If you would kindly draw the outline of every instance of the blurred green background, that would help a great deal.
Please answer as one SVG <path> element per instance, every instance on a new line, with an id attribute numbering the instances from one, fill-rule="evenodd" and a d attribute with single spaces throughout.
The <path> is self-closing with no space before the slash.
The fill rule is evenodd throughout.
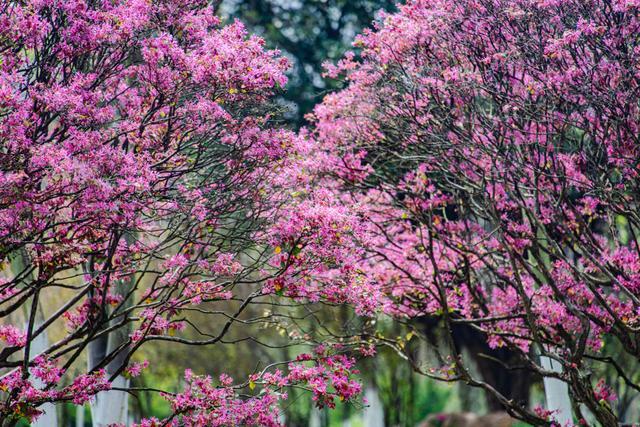
<path id="1" fill-rule="evenodd" d="M 364 28 L 370 26 L 380 10 L 395 11 L 395 1 L 387 0 L 223 0 L 220 6 L 220 13 L 227 19 L 238 19 L 245 23 L 251 32 L 258 34 L 265 38 L 269 47 L 279 49 L 292 61 L 292 68 L 289 74 L 289 82 L 281 100 L 284 108 L 284 115 L 288 122 L 296 127 L 303 123 L 304 114 L 310 112 L 315 104 L 322 100 L 323 95 L 337 87 L 338 82 L 322 79 L 322 62 L 329 61 L 334 62 L 341 58 L 345 51 L 350 49 L 355 36 Z"/>

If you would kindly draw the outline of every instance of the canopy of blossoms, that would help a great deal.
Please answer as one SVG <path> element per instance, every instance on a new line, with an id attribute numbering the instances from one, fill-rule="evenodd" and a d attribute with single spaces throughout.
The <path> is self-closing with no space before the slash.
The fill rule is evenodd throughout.
<path id="1" fill-rule="evenodd" d="M 492 392 L 511 413 L 534 424 L 549 423 L 549 412 L 530 410 L 472 374 L 450 331 L 464 324 L 483 334 L 492 349 L 504 348 L 518 355 L 518 366 L 543 377 L 558 377 L 569 384 L 577 418 L 582 420 L 585 407 L 602 425 L 616 425 L 620 416 L 612 407 L 615 396 L 596 373 L 610 368 L 621 383 L 638 390 L 632 366 L 624 366 L 624 357 L 639 358 L 640 252 L 637 241 L 639 180 L 640 3 L 632 1 L 461 0 L 410 0 L 395 14 L 384 15 L 375 29 L 364 33 L 353 45 L 361 50 L 360 60 L 351 53 L 336 65 L 328 64 L 328 76 L 346 78 L 345 89 L 327 96 L 310 118 L 313 125 L 307 137 L 316 142 L 315 173 L 340 203 L 357 211 L 366 225 L 365 254 L 355 268 L 365 273 L 363 296 L 384 294 L 377 302 L 378 308 L 399 319 L 435 318 L 442 322 L 449 344 L 441 366 L 421 368 L 425 374 L 448 380 L 458 379 Z M 537 358 L 543 354 L 562 364 L 562 373 L 544 369 Z"/>
<path id="2" fill-rule="evenodd" d="M 288 165 L 307 148 L 295 134 L 272 127 L 270 98 L 286 84 L 287 60 L 264 48 L 263 39 L 248 35 L 240 22 L 222 27 L 209 2 L 198 0 L 146 1 L 31 0 L 1 3 L 0 22 L 0 258 L 4 262 L 0 284 L 0 391 L 0 418 L 12 426 L 20 419 L 37 420 L 44 403 L 71 402 L 79 406 L 112 387 L 127 392 L 129 382 L 120 378 L 135 376 L 148 364 L 130 360 L 146 341 L 163 341 L 177 345 L 212 345 L 218 343 L 251 302 L 278 294 L 280 283 L 324 269 L 327 253 L 284 257 L 283 248 L 313 246 L 329 251 L 337 244 L 332 227 L 349 228 L 349 218 L 340 218 L 333 207 L 310 205 L 290 219 L 281 208 L 290 196 L 282 178 Z M 174 412 L 167 420 L 144 420 L 141 425 L 279 425 L 278 401 L 286 397 L 286 386 L 309 388 L 319 406 L 334 405 L 334 399 L 350 400 L 360 391 L 360 384 L 351 378 L 354 360 L 338 348 L 329 346 L 264 369 L 238 385 L 226 376 L 217 381 L 186 371 L 184 391 L 164 394 Z M 218 303 L 220 316 L 209 326 L 220 326 L 215 334 L 182 336 L 192 326 L 188 314 Z M 305 293 L 316 300 L 327 294 L 315 289 Z M 47 335 L 55 329 L 57 338 L 54 342 L 47 342 Z M 88 371 L 80 361 L 83 354 L 88 360 Z"/>

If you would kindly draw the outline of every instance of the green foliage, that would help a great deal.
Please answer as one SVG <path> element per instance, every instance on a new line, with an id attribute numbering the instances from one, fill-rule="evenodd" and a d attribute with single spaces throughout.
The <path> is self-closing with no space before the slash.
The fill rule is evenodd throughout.
<path id="1" fill-rule="evenodd" d="M 392 11 L 396 2 L 392 0 L 223 0 L 221 7 L 222 12 L 245 23 L 250 30 L 263 36 L 270 47 L 281 49 L 292 61 L 292 68 L 289 82 L 282 98 L 292 110 L 288 117 L 293 125 L 302 125 L 304 114 L 309 112 L 319 101 L 323 94 L 337 87 L 337 82 L 323 79 L 321 75 L 322 63 L 326 61 L 336 62 L 350 48 L 354 38 L 363 28 L 369 27 L 380 9 Z"/>
<path id="2" fill-rule="evenodd" d="M 412 373 L 403 361 L 398 358 L 396 362 L 392 362 L 389 370 L 381 366 L 381 371 L 389 378 L 396 373 L 397 377 L 392 379 L 391 384 L 386 385 L 387 389 L 385 395 L 384 409 L 388 425 L 415 425 L 426 418 L 430 414 L 443 412 L 455 389 L 444 383 L 438 383 L 431 379 Z"/>

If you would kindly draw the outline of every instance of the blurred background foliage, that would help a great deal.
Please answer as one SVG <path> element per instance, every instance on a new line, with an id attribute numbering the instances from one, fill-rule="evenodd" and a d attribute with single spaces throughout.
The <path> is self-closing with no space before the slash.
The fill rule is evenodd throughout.
<path id="1" fill-rule="evenodd" d="M 279 49 L 293 62 L 287 87 L 282 99 L 285 118 L 294 126 L 300 126 L 304 121 L 304 115 L 312 110 L 313 106 L 319 102 L 324 94 L 336 88 L 339 82 L 322 79 L 323 62 L 328 61 L 335 62 L 348 50 L 352 49 L 351 45 L 356 34 L 370 25 L 381 9 L 391 11 L 395 9 L 395 0 L 223 0 L 220 5 L 220 13 L 227 19 L 238 19 L 245 23 L 249 30 L 264 37 L 269 47 Z"/>

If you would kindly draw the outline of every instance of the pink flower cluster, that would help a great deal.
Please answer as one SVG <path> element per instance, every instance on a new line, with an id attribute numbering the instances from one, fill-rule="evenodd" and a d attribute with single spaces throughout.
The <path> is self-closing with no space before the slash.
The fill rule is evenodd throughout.
<path id="1" fill-rule="evenodd" d="M 4 341 L 8 346 L 25 347 L 27 335 L 14 326 L 10 325 L 0 325 L 0 340 Z"/>
<path id="2" fill-rule="evenodd" d="M 362 50 L 359 58 L 352 54 L 326 69 L 332 78 L 345 77 L 345 88 L 326 97 L 309 118 L 313 126 L 302 134 L 316 142 L 313 157 L 318 159 L 311 181 L 330 190 L 333 202 L 359 214 L 360 245 L 353 251 L 356 270 L 363 272 L 364 294 L 380 296 L 372 308 L 402 319 L 438 318 L 449 325 L 472 325 L 484 334 L 491 348 L 507 348 L 537 367 L 539 362 L 530 351 L 544 349 L 558 357 L 570 377 L 578 378 L 590 369 L 607 369 L 607 362 L 594 362 L 619 355 L 604 345 L 605 337 L 632 359 L 640 354 L 635 338 L 640 321 L 640 297 L 637 274 L 640 264 L 637 236 L 638 173 L 640 113 L 636 90 L 640 85 L 640 43 L 635 35 L 640 31 L 640 10 L 637 2 L 573 1 L 408 0 L 397 13 L 383 15 L 375 27 L 358 37 L 354 45 Z M 593 383 L 587 388 L 576 380 L 570 388 L 580 402 L 587 402 L 601 424 L 613 423 L 617 415 L 593 398 L 602 387 Z M 523 418 L 546 417 L 517 407 Z"/>
<path id="3" fill-rule="evenodd" d="M 141 421 L 139 427 L 150 427 L 162 425 L 183 426 L 221 426 L 236 425 L 281 426 L 278 402 L 286 397 L 285 388 L 293 385 L 307 387 L 313 392 L 313 399 L 319 407 L 334 407 L 336 397 L 341 401 L 354 400 L 361 390 L 361 384 L 351 377 L 359 372 L 354 369 L 355 360 L 341 354 L 331 354 L 321 347 L 314 354 L 300 354 L 295 361 L 290 363 L 286 374 L 279 370 L 251 375 L 246 385 L 253 394 L 245 399 L 239 397 L 232 379 L 224 374 L 220 376 L 218 387 L 210 376 L 196 376 L 190 369 L 185 372 L 186 387 L 183 391 L 174 395 L 166 393 L 165 398 L 169 401 L 177 417 L 168 420 L 146 419 Z M 256 384 L 261 384 L 261 389 L 257 394 L 255 390 Z"/>
<path id="4" fill-rule="evenodd" d="M 271 99 L 286 83 L 287 60 L 276 51 L 265 49 L 263 39 L 249 34 L 239 21 L 222 27 L 209 0 L 29 1 L 8 5 L 0 16 L 0 142 L 0 260 L 8 273 L 0 283 L 2 312 L 0 368 L 14 369 L 0 381 L 7 396 L 0 410 L 0 418 L 36 415 L 39 404 L 70 400 L 79 405 L 110 386 L 106 378 L 118 372 L 137 377 L 146 365 L 138 363 L 117 367 L 105 362 L 106 370 L 73 377 L 78 370 L 58 368 L 76 363 L 77 349 L 95 346 L 106 329 L 128 328 L 117 348 L 116 360 L 129 360 L 146 339 L 177 339 L 188 323 L 182 320 L 194 305 L 220 303 L 221 310 L 229 309 L 228 299 L 245 297 L 248 278 L 262 283 L 281 275 L 290 284 L 290 296 L 331 297 L 333 301 L 356 300 L 353 291 L 342 291 L 348 285 L 336 284 L 342 295 L 320 289 L 295 291 L 295 271 L 318 270 L 334 256 L 329 252 L 341 244 L 340 232 L 350 236 L 354 219 L 337 207 L 303 205 L 298 219 L 283 215 L 278 209 L 290 195 L 285 176 L 294 173 L 290 167 L 308 148 L 308 142 L 287 130 L 272 128 Z M 222 424 L 249 422 L 265 425 L 277 418 L 275 406 L 280 396 L 270 392 L 245 402 L 228 385 L 218 389 L 207 380 L 189 374 L 189 387 L 171 402 L 186 422 L 202 425 L 209 421 Z M 269 260 L 267 256 L 248 266 L 239 255 L 273 243 L 297 252 L 290 271 L 257 273 Z M 20 359 L 29 331 L 41 337 L 60 320 L 67 322 L 67 334 L 31 362 Z M 58 305 L 44 312 L 52 318 L 36 319 L 23 329 L 9 323 L 9 317 L 31 303 Z M 49 301 L 50 293 L 59 293 L 62 300 Z M 295 229 L 280 229 L 290 219 Z M 15 363 L 30 367 L 24 374 Z M 33 381 L 46 384 L 37 389 Z M 348 259 L 338 260 L 345 267 Z"/>
<path id="5" fill-rule="evenodd" d="M 107 380 L 105 371 L 101 370 L 88 374 L 79 375 L 69 385 L 59 388 L 55 388 L 63 374 L 63 370 L 55 365 L 50 359 L 39 357 L 33 361 L 33 366 L 30 370 L 36 378 L 44 383 L 44 388 L 23 377 L 21 368 L 16 369 L 0 378 L 0 390 L 4 392 L 11 392 L 12 398 L 5 401 L 0 408 L 3 413 L 14 417 L 25 418 L 31 421 L 36 420 L 41 413 L 38 406 L 46 402 L 69 401 L 76 405 L 82 405 L 94 398 L 97 393 L 110 389 L 110 384 Z"/>

